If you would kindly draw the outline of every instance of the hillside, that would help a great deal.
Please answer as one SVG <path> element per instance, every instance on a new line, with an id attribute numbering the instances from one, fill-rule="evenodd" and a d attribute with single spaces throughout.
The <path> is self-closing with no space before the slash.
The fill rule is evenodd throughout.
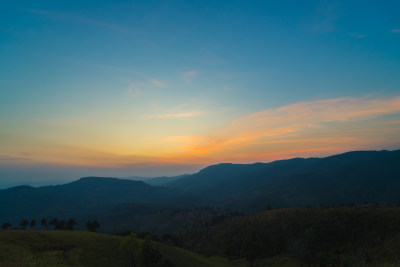
<path id="1" fill-rule="evenodd" d="M 191 230 L 199 228 L 212 223 L 226 221 L 244 214 L 227 209 L 216 207 L 201 207 L 188 209 L 176 208 L 166 208 L 160 209 L 153 206 L 131 203 L 117 206 L 100 214 L 102 229 L 106 229 L 112 233 L 123 232 L 127 230 L 132 230 L 138 232 L 150 232 L 157 235 L 161 235 L 164 233 L 174 233 L 183 230 Z M 90 215 L 84 219 L 91 220 Z"/>
<path id="2" fill-rule="evenodd" d="M 42 218 L 52 219 L 54 217 L 65 219 L 74 218 L 83 225 L 83 220 L 100 219 L 116 207 L 126 203 L 135 203 L 139 206 L 154 210 L 169 207 L 179 207 L 184 208 L 196 206 L 199 203 L 204 203 L 198 198 L 185 194 L 180 193 L 176 189 L 157 186 L 152 186 L 139 181 L 135 181 L 112 178 L 86 177 L 73 182 L 62 185 L 37 187 L 21 186 L 0 190 L 0 208 L 1 212 L 0 217 L 0 222 L 10 221 L 14 226 L 24 218 L 40 220 Z"/>
<path id="3" fill-rule="evenodd" d="M 0 231 L 0 265 L 9 267 L 18 266 L 92 266 L 96 267 L 101 266 L 130 266 L 129 259 L 123 256 L 120 246 L 123 237 L 103 234 L 77 231 L 29 231 Z M 224 258 L 218 257 L 209 258 L 183 249 L 159 243 L 153 243 L 154 247 L 160 252 L 163 260 L 155 266 L 173 266 L 182 267 L 191 266 L 195 267 L 208 266 L 245 266 L 244 261 L 230 261 Z M 143 266 L 139 263 L 138 267 Z"/>
<path id="4" fill-rule="evenodd" d="M 153 232 L 158 234 L 192 228 L 215 217 L 215 211 L 198 212 L 194 209 L 201 207 L 217 207 L 225 214 L 230 214 L 229 210 L 247 213 L 263 211 L 268 204 L 274 208 L 303 206 L 338 205 L 342 203 L 400 203 L 400 150 L 395 151 L 365 151 L 351 152 L 324 158 L 294 159 L 277 161 L 269 163 L 241 164 L 221 164 L 210 166 L 194 174 L 171 178 L 153 178 L 158 182 L 170 179 L 162 186 L 153 186 L 140 181 L 112 178 L 88 177 L 63 185 L 35 187 L 21 186 L 0 190 L 0 223 L 10 221 L 15 228 L 23 218 L 39 220 L 43 218 L 50 220 L 55 217 L 66 220 L 73 218 L 78 222 L 77 229 L 83 229 L 86 221 L 96 219 L 100 221 L 101 226 L 99 230 L 109 233 L 128 230 Z"/>
<path id="5" fill-rule="evenodd" d="M 280 256 L 285 256 L 295 261 L 299 264 L 317 266 L 397 266 L 400 262 L 400 208 L 396 206 L 389 206 L 373 204 L 368 205 L 335 207 L 313 207 L 291 208 L 272 210 L 236 218 L 227 223 L 219 224 L 186 234 L 184 242 L 188 248 L 206 255 L 218 255 L 233 258 L 245 258 L 255 261 L 260 261 Z"/>
<path id="6" fill-rule="evenodd" d="M 371 202 L 400 202 L 400 150 L 395 151 L 363 151 L 351 152 L 324 158 L 316 158 L 304 159 L 298 158 L 267 163 L 243 164 L 221 164 L 210 166 L 197 173 L 166 184 L 171 187 L 217 201 L 228 207 L 248 212 L 264 211 L 266 203 L 276 207 L 292 207 L 302 205 L 328 205 L 352 202 L 356 203 Z"/>
<path id="7" fill-rule="evenodd" d="M 159 254 L 157 266 L 260 266 L 317 266 L 399 266 L 400 260 L 400 207 L 369 204 L 360 206 L 288 208 L 268 211 L 244 216 L 222 223 L 217 223 L 199 230 L 180 234 L 185 249 L 147 240 Z M 104 234 L 78 231 L 28 230 L 9 230 L 0 232 L 0 266 L 128 266 L 132 264 L 122 245 L 126 237 Z M 138 267 L 143 266 L 141 262 L 136 262 Z M 139 240 L 139 244 L 145 244 Z"/>
<path id="8" fill-rule="evenodd" d="M 147 184 L 157 186 L 162 186 L 173 181 L 189 176 L 189 174 L 186 174 L 182 175 L 169 177 L 165 176 L 161 177 L 143 177 L 137 176 L 123 177 L 120 178 L 124 179 L 128 179 L 136 181 L 141 181 Z"/>

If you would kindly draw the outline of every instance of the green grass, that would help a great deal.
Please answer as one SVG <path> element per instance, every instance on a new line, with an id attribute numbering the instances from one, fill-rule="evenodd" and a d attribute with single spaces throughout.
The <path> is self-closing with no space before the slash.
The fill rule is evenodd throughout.
<path id="1" fill-rule="evenodd" d="M 233 266 L 247 266 L 245 260 L 239 260 L 231 261 L 226 258 L 220 257 L 206 257 L 187 250 L 162 244 L 157 242 L 156 246 L 163 256 L 171 262 L 173 262 L 175 266 L 179 267 L 192 266 L 190 267 L 212 266 L 220 267 L 228 266 L 226 267 Z"/>
<path id="2" fill-rule="evenodd" d="M 119 254 L 119 245 L 121 238 L 117 236 L 95 233 L 76 231 L 33 231 L 14 230 L 10 231 L 0 231 L 0 266 L 99 266 L 126 266 Z"/>
<path id="3" fill-rule="evenodd" d="M 119 248 L 122 237 L 112 235 L 79 231 L 55 231 L 33 230 L 10 230 L 6 231 L 0 231 L 0 266 L 14 267 L 18 266 L 127 266 L 131 266 L 129 259 L 124 258 L 120 252 Z M 155 243 L 155 247 L 160 251 L 164 258 L 168 259 L 175 266 L 180 267 L 191 266 L 189 267 L 214 266 L 248 266 L 245 260 L 228 261 L 230 260 L 220 257 L 207 257 L 179 248 L 159 243 Z"/>
<path id="4" fill-rule="evenodd" d="M 56 231 L 34 230 L 10 230 L 6 231 L 0 231 L 0 266 L 12 267 L 29 266 L 114 266 L 132 266 L 130 260 L 124 257 L 120 251 L 119 247 L 123 237 L 107 234 L 78 231 Z M 243 259 L 231 260 L 221 257 L 206 257 L 187 250 L 160 243 L 154 242 L 154 247 L 162 254 L 163 258 L 167 260 L 177 267 L 201 267 L 205 266 L 216 267 L 244 267 L 251 266 L 249 262 Z M 257 259 L 252 266 L 257 267 L 292 267 L 299 266 L 299 261 L 288 255 L 279 255 L 271 258 Z M 372 264 L 367 266 L 384 266 L 389 267 L 396 266 L 400 266 L 400 263 L 387 262 L 381 262 L 378 264 Z M 362 264 L 349 264 L 352 266 L 365 266 Z M 137 265 L 139 267 L 143 265 Z"/>

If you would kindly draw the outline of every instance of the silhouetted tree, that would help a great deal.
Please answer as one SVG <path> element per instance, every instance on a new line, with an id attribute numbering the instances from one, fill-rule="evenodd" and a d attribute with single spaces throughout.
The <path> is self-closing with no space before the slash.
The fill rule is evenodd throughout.
<path id="1" fill-rule="evenodd" d="M 266 208 L 267 211 L 272 210 L 272 207 L 269 203 L 268 205 L 267 203 Z"/>
<path id="2" fill-rule="evenodd" d="M 41 222 L 42 226 L 46 228 L 47 230 L 48 228 L 48 224 L 46 219 L 44 218 L 42 218 Z"/>
<path id="3" fill-rule="evenodd" d="M 36 221 L 35 220 L 31 220 L 30 224 L 30 228 L 32 228 L 36 225 Z"/>
<path id="4" fill-rule="evenodd" d="M 153 241 L 159 241 L 159 238 L 155 235 L 149 232 L 135 232 L 138 238 L 141 239 L 145 239 L 147 238 Z M 130 231 L 127 235 L 131 233 Z"/>
<path id="5" fill-rule="evenodd" d="M 151 241 L 150 238 L 146 238 L 142 245 L 142 260 L 144 264 L 144 265 L 148 267 L 157 266 L 162 257 L 161 253 L 153 246 Z"/>
<path id="6" fill-rule="evenodd" d="M 26 227 L 27 227 L 29 223 L 27 219 L 23 219 L 20 223 L 21 228 L 26 229 Z"/>
<path id="7" fill-rule="evenodd" d="M 60 230 L 66 229 L 65 228 L 65 221 L 63 220 L 59 220 L 55 225 L 55 229 Z"/>
<path id="8" fill-rule="evenodd" d="M 11 223 L 10 222 L 7 222 L 3 223 L 3 224 L 1 228 L 4 230 L 8 229 L 11 225 Z"/>
<path id="9" fill-rule="evenodd" d="M 173 234 L 168 233 L 164 233 L 161 238 L 162 242 L 175 246 L 177 246 L 181 245 L 181 242 L 178 236 Z"/>
<path id="10" fill-rule="evenodd" d="M 55 229 L 57 224 L 58 224 L 59 220 L 57 218 L 53 218 L 49 223 L 51 226 L 52 224 Z"/>
<path id="11" fill-rule="evenodd" d="M 73 218 L 69 219 L 66 225 L 66 229 L 69 230 L 73 230 L 75 225 L 78 223 L 73 219 L 71 219 Z"/>
<path id="12" fill-rule="evenodd" d="M 101 227 L 100 226 L 99 222 L 96 220 L 92 221 L 89 221 L 85 224 L 85 228 L 86 227 L 88 231 L 95 232 L 96 232 L 97 228 Z"/>

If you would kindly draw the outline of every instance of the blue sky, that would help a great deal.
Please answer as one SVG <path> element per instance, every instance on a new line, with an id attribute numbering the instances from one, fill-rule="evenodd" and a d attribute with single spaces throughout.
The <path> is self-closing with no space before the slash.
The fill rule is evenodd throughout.
<path id="1" fill-rule="evenodd" d="M 268 161 L 295 156 L 322 156 L 357 149 L 398 149 L 400 142 L 396 132 L 399 128 L 400 64 L 400 22 L 398 1 L 77 1 L 4 1 L 0 13 L 0 163 L 5 181 L 41 180 L 48 172 L 47 179 L 73 179 L 85 175 L 171 175 L 195 171 L 204 166 L 220 162 L 241 162 Z M 295 114 L 304 114 L 300 117 L 293 120 Z M 318 111 L 321 117 L 311 116 Z M 36 173 L 32 179 L 29 170 Z M 340 118 L 331 114 L 342 114 Z"/>

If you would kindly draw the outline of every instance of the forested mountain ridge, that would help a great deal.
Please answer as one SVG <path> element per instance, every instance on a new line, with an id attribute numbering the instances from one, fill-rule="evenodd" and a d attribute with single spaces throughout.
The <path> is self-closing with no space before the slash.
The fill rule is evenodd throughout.
<path id="1" fill-rule="evenodd" d="M 171 182 L 166 185 L 207 198 L 215 200 L 232 208 L 247 212 L 262 211 L 267 203 L 277 207 L 290 207 L 302 205 L 328 205 L 352 202 L 356 203 L 371 202 L 400 202 L 400 150 L 395 151 L 361 151 L 351 152 L 324 158 L 313 158 L 305 159 L 299 158 L 277 161 L 270 163 L 240 164 L 221 164 L 210 166 L 193 175 Z"/>
<path id="2" fill-rule="evenodd" d="M 268 204 L 274 208 L 285 207 L 332 205 L 347 203 L 359 204 L 366 202 L 396 203 L 400 201 L 400 150 L 394 151 L 365 151 L 351 152 L 324 158 L 312 158 L 306 159 L 298 158 L 267 163 L 243 164 L 221 164 L 209 166 L 192 175 L 184 175 L 173 179 L 162 177 L 163 181 L 169 181 L 160 186 L 153 186 L 141 181 L 134 181 L 126 179 L 91 177 L 82 178 L 76 181 L 62 185 L 37 187 L 21 186 L 0 190 L 0 221 L 8 221 L 17 222 L 27 217 L 36 219 L 56 217 L 88 220 L 96 218 L 104 221 L 108 232 L 112 229 L 147 230 L 163 231 L 176 230 L 172 225 L 183 225 L 181 221 L 190 222 L 185 216 L 201 220 L 209 220 L 213 215 L 207 212 L 198 213 L 189 209 L 208 206 L 220 207 L 223 214 L 229 214 L 229 210 L 250 213 L 265 210 Z M 159 225 L 146 223 L 146 220 L 160 221 Z"/>
<path id="3" fill-rule="evenodd" d="M 21 186 L 0 190 L 0 220 L 16 222 L 28 217 L 37 219 L 57 217 L 66 218 L 87 218 L 92 219 L 92 217 L 102 218 L 105 214 L 122 204 L 127 203 L 135 203 L 141 207 L 145 207 L 157 210 L 162 208 L 173 207 L 192 207 L 192 203 L 201 202 L 197 197 L 182 193 L 175 189 L 149 185 L 140 181 L 136 181 L 113 178 L 85 177 L 73 182 L 62 185 L 37 187 Z"/>

